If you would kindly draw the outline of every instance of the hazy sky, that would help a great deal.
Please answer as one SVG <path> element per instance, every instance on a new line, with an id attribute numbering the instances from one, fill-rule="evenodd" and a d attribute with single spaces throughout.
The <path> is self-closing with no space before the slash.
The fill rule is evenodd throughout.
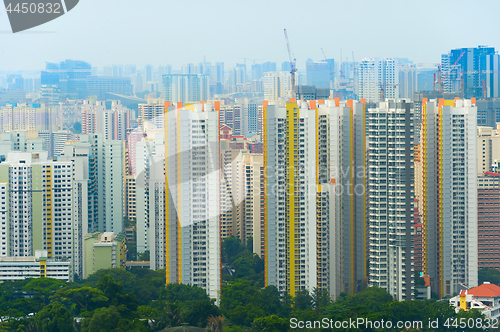
<path id="1" fill-rule="evenodd" d="M 248 57 L 247 65 L 267 61 L 283 62 L 288 59 L 283 29 L 287 28 L 292 49 L 296 57 L 299 69 L 305 67 L 305 59 L 323 60 L 322 47 L 328 57 L 338 59 L 342 48 L 344 61 L 353 51 L 355 58 L 384 56 L 391 57 L 405 57 L 417 63 L 435 63 L 440 61 L 440 55 L 454 48 L 490 45 L 500 49 L 500 1 L 496 0 L 365 0 L 324 1 L 308 0 L 297 1 L 249 0 L 213 1 L 181 0 L 81 0 L 74 9 L 56 20 L 24 32 L 12 34 L 5 10 L 0 8 L 0 70 L 43 70 L 46 61 L 58 61 L 66 59 L 85 60 L 98 67 L 113 64 L 137 64 L 139 69 L 146 64 L 158 65 L 171 64 L 177 69 L 184 63 L 208 61 L 224 61 L 226 69 Z"/>

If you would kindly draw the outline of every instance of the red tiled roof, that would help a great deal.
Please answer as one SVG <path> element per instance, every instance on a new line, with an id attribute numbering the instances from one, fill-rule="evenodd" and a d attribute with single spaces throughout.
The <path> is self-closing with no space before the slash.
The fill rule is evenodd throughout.
<path id="1" fill-rule="evenodd" d="M 484 173 L 484 175 L 488 176 L 492 176 L 499 177 L 500 175 L 499 173 L 496 173 L 487 171 L 487 172 Z"/>
<path id="2" fill-rule="evenodd" d="M 499 297 L 500 295 L 500 287 L 494 284 L 482 284 L 482 285 L 475 287 L 471 289 L 466 292 L 470 295 L 472 295 L 475 297 Z"/>

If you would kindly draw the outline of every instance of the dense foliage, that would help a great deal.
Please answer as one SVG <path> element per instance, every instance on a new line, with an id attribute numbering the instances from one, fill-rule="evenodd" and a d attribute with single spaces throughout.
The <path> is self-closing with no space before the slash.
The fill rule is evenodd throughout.
<path id="1" fill-rule="evenodd" d="M 203 289 L 187 285 L 171 284 L 165 287 L 165 270 L 136 269 L 131 271 L 120 269 L 102 270 L 81 281 L 68 283 L 46 278 L 0 283 L 0 316 L 4 321 L 0 323 L 0 331 L 93 331 L 159 331 L 167 327 L 176 326 L 186 323 L 193 326 L 206 327 L 211 331 L 290 331 L 290 319 L 295 318 L 299 321 L 319 321 L 326 318 L 341 322 L 364 317 L 373 321 L 424 321 L 439 319 L 441 326 L 449 318 L 478 318 L 482 315 L 476 311 L 455 313 L 446 301 L 395 301 L 386 291 L 376 288 L 370 288 L 353 296 L 342 293 L 336 301 L 331 301 L 327 292 L 316 289 L 312 292 L 301 291 L 294 297 L 281 298 L 277 289 L 272 286 L 264 287 L 264 262 L 235 238 L 228 238 L 223 242 L 222 255 L 224 264 L 223 271 L 223 284 L 219 308 Z M 481 271 L 480 278 L 496 277 L 498 271 Z M 323 329 L 321 331 L 360 331 L 356 329 Z M 386 331 L 383 329 L 367 328 L 362 331 Z M 464 329 L 449 327 L 446 331 L 459 331 Z M 436 331 L 425 326 L 418 331 Z M 312 328 L 300 331 L 320 331 Z"/>

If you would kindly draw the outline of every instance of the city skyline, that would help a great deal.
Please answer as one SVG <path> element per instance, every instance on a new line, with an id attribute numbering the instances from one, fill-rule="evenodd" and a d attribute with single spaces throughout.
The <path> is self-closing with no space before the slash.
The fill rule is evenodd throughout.
<path id="1" fill-rule="evenodd" d="M 499 46 L 500 42 L 489 23 L 494 21 L 495 6 L 500 9 L 498 2 L 488 1 L 489 10 L 467 17 L 468 25 L 454 23 L 454 19 L 464 13 L 478 12 L 476 5 L 465 1 L 454 2 L 448 1 L 439 2 L 423 1 L 410 5 L 391 0 L 380 3 L 357 1 L 342 3 L 323 1 L 303 3 L 298 1 L 286 2 L 279 1 L 270 3 L 256 2 L 244 6 L 226 1 L 220 1 L 214 4 L 197 1 L 178 3 L 152 1 L 142 8 L 131 1 L 122 1 L 119 8 L 112 2 L 99 2 L 87 0 L 69 13 L 44 25 L 16 34 L 11 34 L 6 12 L 0 9 L 0 42 L 10 48 L 0 50 L 0 61 L 4 70 L 42 70 L 46 61 L 56 61 L 66 59 L 82 59 L 98 67 L 114 64 L 160 65 L 171 64 L 178 67 L 186 63 L 209 61 L 221 61 L 229 64 L 274 61 L 278 63 L 289 60 L 282 28 L 288 28 L 291 46 L 300 68 L 305 67 L 305 61 L 310 58 L 316 61 L 324 60 L 321 47 L 328 58 L 338 59 L 342 48 L 342 59 L 352 61 L 353 54 L 356 61 L 365 57 L 395 57 L 408 58 L 417 63 L 439 63 L 441 54 L 452 48 L 482 45 Z M 202 14 L 198 20 L 186 21 L 185 16 L 175 14 L 192 12 L 193 8 Z M 143 45 L 160 44 L 160 51 L 144 55 Z M 243 17 L 236 29 L 226 29 L 232 17 Z M 318 29 L 317 22 L 331 22 Z M 292 17 L 303 24 L 293 24 Z M 133 18 L 134 24 L 127 24 Z M 123 46 L 128 52 L 121 52 Z"/>

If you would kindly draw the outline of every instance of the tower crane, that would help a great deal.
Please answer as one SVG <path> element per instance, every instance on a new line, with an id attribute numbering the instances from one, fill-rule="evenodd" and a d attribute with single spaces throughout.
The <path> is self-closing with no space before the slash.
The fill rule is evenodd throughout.
<path id="1" fill-rule="evenodd" d="M 297 70 L 296 67 L 296 61 L 295 57 L 292 57 L 292 54 L 289 42 L 287 31 L 285 28 L 284 31 L 287 47 L 289 58 L 291 69 L 290 73 L 291 75 L 291 92 L 292 98 L 295 98 L 295 74 Z"/>

